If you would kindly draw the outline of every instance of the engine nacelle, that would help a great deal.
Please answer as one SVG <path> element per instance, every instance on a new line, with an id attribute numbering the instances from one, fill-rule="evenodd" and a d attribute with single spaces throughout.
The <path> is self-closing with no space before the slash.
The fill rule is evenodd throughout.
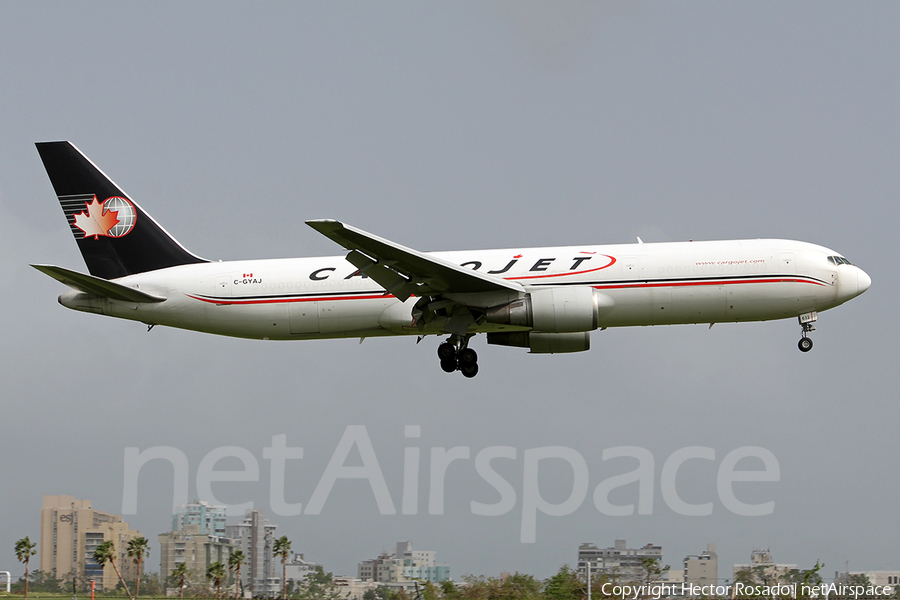
<path id="1" fill-rule="evenodd" d="M 581 352 L 590 349 L 590 332 L 558 333 L 547 333 L 531 331 L 524 331 L 520 332 L 509 332 L 487 333 L 488 344 L 530 348 L 530 353 L 543 354 Z"/>
<path id="2" fill-rule="evenodd" d="M 598 328 L 601 314 L 614 307 L 614 300 L 590 287 L 572 287 L 538 288 L 532 291 L 523 299 L 512 302 L 506 305 L 489 309 L 486 314 L 487 322 L 529 327 L 543 333 L 564 333 L 587 332 Z"/>

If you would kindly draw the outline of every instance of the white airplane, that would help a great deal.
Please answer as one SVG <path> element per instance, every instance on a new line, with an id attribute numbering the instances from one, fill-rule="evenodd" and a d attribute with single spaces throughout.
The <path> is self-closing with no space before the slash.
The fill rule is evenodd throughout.
<path id="1" fill-rule="evenodd" d="M 37 148 L 87 266 L 89 275 L 50 265 L 32 266 L 72 288 L 58 298 L 64 307 L 142 322 L 235 337 L 271 340 L 297 340 L 405 335 L 449 335 L 437 350 L 442 370 L 473 377 L 478 373 L 477 354 L 467 343 L 477 333 L 486 333 L 488 344 L 528 348 L 532 354 L 588 351 L 591 331 L 611 327 L 798 319 L 802 329 L 799 350 L 809 352 L 817 313 L 837 306 L 865 292 L 871 284 L 870 276 L 836 252 L 810 243 L 773 239 L 635 244 L 438 252 L 419 252 L 334 220 L 310 220 L 306 224 L 350 251 L 345 256 L 212 262 L 190 253 L 69 141 L 36 143 Z"/>

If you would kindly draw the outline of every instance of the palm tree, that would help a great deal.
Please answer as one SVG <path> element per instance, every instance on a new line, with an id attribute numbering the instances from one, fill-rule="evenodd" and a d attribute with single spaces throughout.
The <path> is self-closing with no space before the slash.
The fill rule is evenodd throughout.
<path id="1" fill-rule="evenodd" d="M 116 552 L 113 540 L 107 540 L 97 546 L 93 554 L 93 559 L 98 565 L 102 567 L 108 562 L 112 565 L 129 598 L 134 600 L 115 562 L 115 554 Z"/>
<path id="2" fill-rule="evenodd" d="M 228 569 L 235 573 L 236 584 L 235 587 L 235 600 L 237 600 L 240 589 L 242 584 L 240 576 L 241 567 L 245 560 L 245 554 L 240 550 L 236 550 L 228 557 Z"/>
<path id="3" fill-rule="evenodd" d="M 282 536 L 274 542 L 273 549 L 273 554 L 281 558 L 283 569 L 283 575 L 282 579 L 283 583 L 283 600 L 286 600 L 286 589 L 287 585 L 286 576 L 286 563 L 287 559 L 290 555 L 291 549 L 291 543 L 286 536 Z"/>
<path id="4" fill-rule="evenodd" d="M 28 592 L 29 565 L 30 557 L 36 555 L 36 543 L 32 543 L 27 535 L 15 543 L 15 551 L 18 561 L 25 563 L 25 580 L 24 597 L 27 598 Z"/>
<path id="5" fill-rule="evenodd" d="M 144 557 L 149 554 L 149 542 L 142 536 L 128 540 L 127 547 L 127 554 L 133 561 L 137 569 L 136 586 L 135 597 L 139 596 L 140 581 L 142 572 L 142 565 Z"/>
<path id="6" fill-rule="evenodd" d="M 212 580 L 217 590 L 217 600 L 221 600 L 221 584 L 226 575 L 225 566 L 219 561 L 210 564 L 207 568 L 206 575 L 208 579 Z"/>
<path id="7" fill-rule="evenodd" d="M 178 581 L 180 592 L 179 598 L 183 599 L 183 595 L 186 577 L 187 577 L 187 570 L 186 563 L 178 563 L 173 569 L 171 573 L 171 578 L 176 581 Z"/>

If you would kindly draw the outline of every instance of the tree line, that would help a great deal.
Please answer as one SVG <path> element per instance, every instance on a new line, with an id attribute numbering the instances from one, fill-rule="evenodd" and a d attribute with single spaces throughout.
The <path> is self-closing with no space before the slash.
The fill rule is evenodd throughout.
<path id="1" fill-rule="evenodd" d="M 208 565 L 205 573 L 201 574 L 188 569 L 186 563 L 180 563 L 165 577 L 153 573 L 141 574 L 143 562 L 151 550 L 145 537 L 129 540 L 126 552 L 141 576 L 129 583 L 125 581 L 117 563 L 114 541 L 102 542 L 93 553 L 94 561 L 101 567 L 109 563 L 120 581 L 115 589 L 99 592 L 105 596 L 126 596 L 132 600 L 144 590 L 144 596 L 164 596 L 166 588 L 177 589 L 179 598 L 214 598 L 223 600 L 222 584 L 234 586 L 228 595 L 236 600 L 243 597 L 241 570 L 248 560 L 241 550 L 232 551 L 225 564 L 217 561 Z M 503 579 L 472 575 L 457 583 L 446 581 L 437 583 L 423 581 L 415 582 L 413 591 L 383 586 L 364 592 L 361 600 L 579 600 L 587 598 L 587 586 L 574 569 L 564 565 L 554 577 L 542 581 L 530 575 L 517 573 Z M 273 543 L 273 555 L 280 559 L 282 567 L 281 600 L 335 600 L 346 598 L 332 575 L 319 566 L 301 581 L 288 580 L 286 576 L 287 561 L 291 554 L 291 541 L 283 535 Z M 71 574 L 60 579 L 39 570 L 29 572 L 29 559 L 36 554 L 35 545 L 26 537 L 16 543 L 16 555 L 25 566 L 25 575 L 16 586 L 27 596 L 29 590 L 46 593 L 65 593 L 78 578 Z M 659 579 L 668 568 L 660 568 L 655 558 L 644 565 L 645 579 L 649 582 Z M 594 598 L 603 598 L 600 587 L 610 579 L 600 574 L 593 578 Z"/>
<path id="2" fill-rule="evenodd" d="M 215 562 L 208 565 L 204 573 L 196 573 L 181 562 L 168 574 L 142 573 L 143 562 L 150 552 L 149 542 L 143 537 L 137 537 L 128 541 L 125 554 L 133 563 L 139 576 L 131 582 L 126 582 L 116 562 L 117 555 L 114 542 L 109 539 L 96 547 L 92 558 L 101 567 L 111 564 L 120 582 L 111 590 L 97 590 L 101 596 L 126 597 L 133 600 L 143 592 L 144 597 L 166 596 L 166 589 L 177 589 L 179 598 L 214 598 L 224 600 L 223 586 L 234 588 L 225 595 L 236 600 L 244 597 L 241 572 L 248 559 L 240 549 L 232 552 L 225 563 Z M 516 573 L 503 578 L 479 576 L 465 576 L 461 582 L 445 581 L 438 583 L 423 581 L 413 582 L 411 590 L 382 585 L 364 592 L 360 600 L 587 600 L 588 585 L 581 574 L 566 564 L 554 575 L 542 581 L 529 574 Z M 291 542 L 286 536 L 282 536 L 273 543 L 273 555 L 281 560 L 282 570 L 280 600 L 336 600 L 347 598 L 330 573 L 318 566 L 301 581 L 288 580 L 286 576 L 287 562 L 291 554 Z M 26 536 L 15 543 L 16 558 L 25 565 L 25 573 L 13 587 L 15 593 L 22 593 L 26 599 L 30 591 L 45 594 L 63 594 L 74 591 L 76 583 L 82 592 L 87 591 L 87 583 L 71 573 L 60 578 L 39 570 L 30 570 L 30 560 L 36 553 L 36 545 Z M 794 584 L 817 585 L 823 582 L 819 572 L 824 566 L 818 562 L 812 569 L 776 573 L 760 564 L 736 573 L 735 581 L 750 585 Z M 612 594 L 604 593 L 604 584 L 628 582 L 645 585 L 647 589 L 663 581 L 669 567 L 660 565 L 659 559 L 644 558 L 638 573 L 630 573 L 627 578 L 598 572 L 591 577 L 591 598 L 613 598 Z M 851 575 L 849 584 L 868 586 L 869 582 L 864 575 Z M 900 598 L 900 586 L 896 586 L 892 599 Z"/>

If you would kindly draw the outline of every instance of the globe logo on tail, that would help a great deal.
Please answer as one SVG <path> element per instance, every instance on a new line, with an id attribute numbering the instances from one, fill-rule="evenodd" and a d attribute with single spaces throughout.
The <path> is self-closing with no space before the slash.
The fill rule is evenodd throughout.
<path id="1" fill-rule="evenodd" d="M 85 211 L 74 215 L 74 226 L 81 230 L 85 238 L 92 237 L 97 240 L 101 236 L 119 238 L 125 236 L 133 229 L 136 219 L 136 212 L 132 203 L 122 197 L 111 197 L 99 203 L 95 195 L 90 203 L 85 203 Z"/>

